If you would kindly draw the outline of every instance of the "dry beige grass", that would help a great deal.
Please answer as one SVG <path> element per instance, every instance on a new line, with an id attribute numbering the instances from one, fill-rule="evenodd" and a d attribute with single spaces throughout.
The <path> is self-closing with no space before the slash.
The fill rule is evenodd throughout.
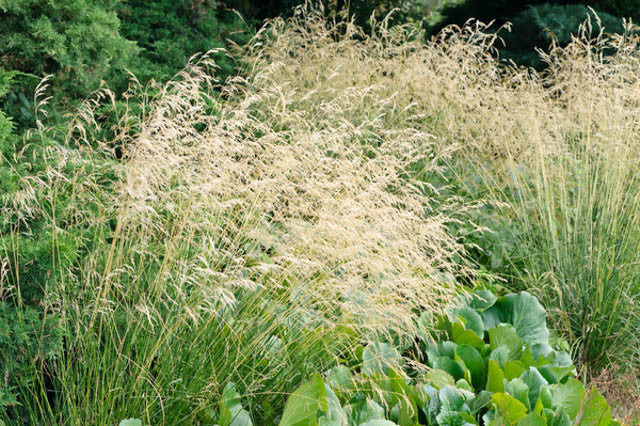
<path id="1" fill-rule="evenodd" d="M 50 297 L 53 310 L 63 314 L 75 339 L 56 368 L 64 390 L 64 415 L 77 424 L 105 421 L 113 413 L 126 416 L 125 405 L 149 423 L 211 420 L 204 417 L 228 380 L 236 380 L 245 396 L 275 400 L 272 409 L 312 369 L 324 369 L 358 342 L 391 333 L 410 338 L 416 334 L 416 316 L 420 311 L 440 312 L 460 289 L 456 279 L 472 280 L 476 273 L 466 260 L 462 243 L 449 234 L 447 224 L 481 201 L 442 196 L 427 176 L 481 174 L 494 201 L 505 201 L 506 184 L 518 184 L 525 203 L 512 203 L 510 215 L 531 232 L 531 241 L 548 242 L 550 256 L 530 266 L 526 282 L 542 281 L 538 293 L 552 310 L 554 322 L 577 347 L 587 344 L 569 314 L 576 305 L 614 307 L 598 316 L 628 308 L 634 294 L 619 285 L 612 300 L 601 278 L 591 293 L 567 292 L 563 286 L 577 270 L 634 278 L 637 251 L 633 233 L 622 233 L 640 222 L 640 215 L 615 206 L 639 205 L 640 192 L 633 191 L 637 172 L 640 94 L 637 39 L 577 40 L 566 49 L 553 48 L 548 75 L 501 66 L 492 55 L 497 37 L 481 24 L 449 30 L 425 45 L 410 27 L 387 28 L 384 21 L 371 37 L 349 24 L 333 25 L 312 12 L 287 21 L 275 20 L 262 30 L 244 52 L 246 74 L 217 87 L 207 70 L 212 65 L 205 54 L 150 100 L 142 94 L 144 115 L 137 121 L 124 114 L 114 132 L 124 146 L 127 161 L 108 167 L 118 190 L 101 194 L 98 175 L 74 186 L 80 199 L 99 204 L 105 220 L 117 220 L 110 245 L 92 253 L 66 277 L 65 286 Z M 43 179 L 24 182 L 25 194 L 75 179 L 64 176 L 64 160 L 46 171 Z M 605 206 L 600 229 L 590 228 L 594 205 Z M 605 60 L 600 56 L 607 43 L 616 45 L 620 53 Z M 590 271 L 593 246 L 601 247 L 602 261 Z M 53 147 L 55 158 L 73 160 L 71 151 Z M 609 246 L 605 236 L 615 231 L 626 237 Z M 68 136 L 80 140 L 87 134 L 78 126 Z M 96 126 L 89 109 L 82 111 L 84 122 Z M 91 393 L 96 398 L 77 402 L 73 396 Z M 275 415 L 264 408 L 254 408 L 264 418 Z M 595 187 L 604 195 L 589 198 Z M 583 180 L 597 172 L 602 179 Z M 567 296 L 554 305 L 553 297 Z M 585 351 L 575 350 L 586 361 Z"/>
<path id="2" fill-rule="evenodd" d="M 420 192 L 421 183 L 400 177 L 407 162 L 424 159 L 430 171 L 436 169 L 442 153 L 435 154 L 431 136 L 418 126 L 406 126 L 406 121 L 415 120 L 411 105 L 397 105 L 394 93 L 385 82 L 345 88 L 338 83 L 348 81 L 338 67 L 329 66 L 339 77 L 327 81 L 323 75 L 314 77 L 315 85 L 302 90 L 303 78 L 299 75 L 297 88 L 280 73 L 282 69 L 294 76 L 298 72 L 275 60 L 254 66 L 260 71 L 225 87 L 229 100 L 221 105 L 200 89 L 210 81 L 200 69 L 193 66 L 183 80 L 171 86 L 157 101 L 128 152 L 127 179 L 123 189 L 123 231 L 159 236 L 174 247 L 185 242 L 196 249 L 187 266 L 167 268 L 166 274 L 180 274 L 170 280 L 198 283 L 208 295 L 203 305 L 233 304 L 235 289 L 280 285 L 285 277 L 327 311 L 349 316 L 358 328 L 372 332 L 391 328 L 400 333 L 411 333 L 417 309 L 440 310 L 458 288 L 442 277 L 469 274 L 470 269 L 451 260 L 461 254 L 462 247 L 446 233 L 447 217 L 439 212 L 425 214 L 424 206 L 431 201 Z M 270 264 L 247 265 L 245 246 L 249 243 L 271 248 Z M 309 37 L 323 37 L 300 51 L 313 56 L 313 46 L 332 49 L 324 44 L 333 37 L 329 30 L 320 30 L 320 20 L 304 29 Z M 347 38 L 332 47 L 338 50 L 352 49 L 348 56 L 357 55 L 358 46 Z M 266 282 L 259 280 L 267 270 L 281 278 Z M 251 57 L 269 58 L 268 52 L 252 52 Z M 205 102 L 215 105 L 216 113 L 212 115 Z M 315 68 L 301 60 L 301 65 L 311 72 Z M 290 38 L 290 30 L 282 28 L 285 38 Z M 282 50 L 276 41 L 271 49 Z M 342 69 L 350 74 L 346 61 Z"/>

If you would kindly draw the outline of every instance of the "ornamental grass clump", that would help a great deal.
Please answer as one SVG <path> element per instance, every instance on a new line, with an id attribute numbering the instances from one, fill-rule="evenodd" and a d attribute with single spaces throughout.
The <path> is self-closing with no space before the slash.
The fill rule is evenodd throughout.
<path id="1" fill-rule="evenodd" d="M 548 65 L 543 73 L 502 63 L 491 53 L 497 38 L 488 38 L 486 27 L 479 26 L 445 30 L 433 44 L 406 60 L 402 73 L 431 120 L 430 132 L 437 136 L 440 146 L 455 143 L 462 148 L 450 163 L 451 176 L 466 198 L 486 201 L 500 217 L 498 235 L 509 237 L 495 243 L 506 260 L 505 267 L 495 269 L 491 264 L 484 266 L 508 279 L 514 289 L 526 289 L 537 295 L 548 310 L 552 327 L 572 344 L 573 357 L 586 378 L 613 363 L 638 369 L 639 285 L 640 236 L 638 232 L 640 192 L 637 169 L 640 160 L 638 138 L 638 28 L 626 23 L 624 34 L 605 34 L 598 23 L 587 20 L 573 40 L 564 49 L 553 43 L 548 52 L 539 52 Z M 439 52 L 441 67 L 435 67 L 426 60 L 427 52 Z M 478 225 L 489 224 L 480 217 Z"/>
<path id="2" fill-rule="evenodd" d="M 417 334 L 416 315 L 426 310 L 437 314 L 460 291 L 456 280 L 473 277 L 461 244 L 447 232 L 449 204 L 430 204 L 435 191 L 418 178 L 423 173 L 439 174 L 441 163 L 454 149 L 436 149 L 413 103 L 401 99 L 386 80 L 349 82 L 354 67 L 365 55 L 396 56 L 395 38 L 356 44 L 354 29 L 332 26 L 313 15 L 306 21 L 274 22 L 252 44 L 247 57 L 247 75 L 217 87 L 209 72 L 215 66 L 206 55 L 195 59 L 152 99 L 141 93 L 135 119 L 125 113 L 117 118 L 121 127 L 102 133 L 90 107 L 71 125 L 66 145 L 51 144 L 47 166 L 35 179 L 25 177 L 18 182 L 28 194 L 47 194 L 47 203 L 32 196 L 29 206 L 47 219 L 62 188 L 85 214 L 53 230 L 61 235 L 70 224 L 89 231 L 76 241 L 82 255 L 70 262 L 56 263 L 39 305 L 63 330 L 62 348 L 28 367 L 29 383 L 8 375 L 9 390 L 18 398 L 2 413 L 3 419 L 45 424 L 105 424 L 136 416 L 146 424 L 216 423 L 217 407 L 225 385 L 233 381 L 256 425 L 273 422 L 289 394 L 314 371 L 324 371 L 371 339 L 410 341 Z M 279 59 L 268 56 L 287 37 L 292 49 L 286 54 L 306 64 L 305 74 L 316 82 L 305 87 L 293 84 Z M 108 173 L 67 176 L 65 166 L 75 153 L 93 153 L 95 164 L 108 164 Z M 21 284 L 16 257 L 5 256 L 9 272 L 2 298 L 13 304 Z M 307 57 L 331 51 L 344 62 L 339 68 L 321 68 Z M 118 140 L 98 141 L 90 136 L 116 134 Z M 122 162 L 113 160 L 114 144 L 124 155 Z M 419 162 L 411 173 L 405 169 L 408 162 Z M 58 245 L 53 241 L 50 247 L 55 256 Z"/>
<path id="3" fill-rule="evenodd" d="M 504 99 L 516 97 L 523 99 L 522 105 L 505 116 L 505 123 L 514 123 L 516 128 L 498 157 L 490 162 L 471 161 L 478 166 L 492 200 L 508 203 L 510 209 L 502 213 L 508 218 L 518 249 L 510 255 L 512 262 L 519 264 L 513 286 L 530 288 L 549 310 L 551 323 L 572 345 L 573 355 L 587 377 L 612 364 L 627 365 L 637 371 L 639 359 L 638 342 L 640 282 L 640 209 L 640 191 L 638 169 L 640 161 L 638 115 L 639 96 L 637 28 L 628 25 L 624 35 L 591 37 L 591 23 L 587 20 L 580 35 L 564 48 L 554 46 L 543 57 L 550 65 L 542 75 L 525 69 L 507 71 L 506 77 L 515 88 L 502 83 Z M 492 144 L 492 140 L 480 134 L 473 144 Z M 496 134 L 512 125 L 497 123 Z"/>
<path id="4" fill-rule="evenodd" d="M 638 28 L 626 22 L 622 34 L 609 34 L 587 15 L 585 23 L 565 48 L 552 43 L 548 51 L 539 53 L 548 66 L 542 73 L 500 61 L 496 48 L 502 41 L 498 35 L 509 27 L 492 30 L 489 26 L 472 20 L 464 28 L 448 27 L 426 44 L 411 27 L 401 26 L 365 35 L 346 24 L 340 27 L 343 35 L 355 30 L 353 38 L 326 38 L 322 20 L 305 18 L 304 25 L 315 30 L 307 33 L 278 20 L 256 37 L 260 42 L 249 46 L 248 70 L 255 75 L 254 84 L 294 96 L 282 96 L 282 110 L 320 117 L 325 122 L 334 97 L 357 92 L 366 108 L 344 110 L 339 116 L 358 124 L 375 115 L 376 103 L 369 103 L 368 93 L 388 93 L 389 109 L 377 117 L 388 130 L 410 127 L 430 136 L 421 143 L 430 145 L 437 156 L 429 163 L 422 158 L 406 159 L 405 171 L 419 180 L 430 197 L 429 205 L 467 222 L 467 246 L 496 251 L 504 259 L 484 267 L 507 278 L 515 290 L 526 289 L 538 296 L 550 313 L 550 325 L 572 344 L 572 354 L 586 378 L 611 363 L 638 368 L 637 335 L 640 319 L 636 306 L 639 295 L 638 264 L 640 254 L 638 173 Z M 436 169 L 425 168 L 414 174 L 412 165 L 436 164 Z M 486 237 L 487 226 L 504 239 Z M 498 219 L 493 220 L 476 209 L 480 206 Z M 277 124 L 286 129 L 289 121 L 282 119 Z"/>

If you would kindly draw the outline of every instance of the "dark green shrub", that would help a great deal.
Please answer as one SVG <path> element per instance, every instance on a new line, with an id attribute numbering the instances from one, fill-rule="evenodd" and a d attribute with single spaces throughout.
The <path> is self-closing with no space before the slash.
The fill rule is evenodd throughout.
<path id="1" fill-rule="evenodd" d="M 447 4 L 441 12 L 445 18 L 432 28 L 432 32 L 438 32 L 444 27 L 451 24 L 462 25 L 469 19 L 474 18 L 484 22 L 495 20 L 498 26 L 513 20 L 515 16 L 529 8 L 540 6 L 544 4 L 559 5 L 577 5 L 590 6 L 599 11 L 620 17 L 632 17 L 636 20 L 640 18 L 640 2 L 636 0 L 587 0 L 579 2 L 567 0 L 468 0 L 463 2 Z"/>
<path id="2" fill-rule="evenodd" d="M 626 18 L 632 18 L 635 23 L 640 23 L 640 0 L 593 0 L 592 5 L 595 9 L 604 11 L 608 13 Z"/>
<path id="3" fill-rule="evenodd" d="M 63 336 L 62 328 L 58 326 L 59 318 L 55 315 L 44 314 L 40 309 L 31 307 L 17 308 L 10 303 L 3 301 L 0 294 L 0 378 L 0 424 L 3 417 L 16 421 L 20 418 L 21 402 L 16 398 L 14 391 L 17 387 L 27 389 L 36 382 L 43 383 L 50 383 L 49 379 L 42 377 L 47 369 L 43 365 L 57 357 L 61 353 Z"/>
<path id="4" fill-rule="evenodd" d="M 6 115 L 5 112 L 0 109 L 0 147 L 4 144 L 12 133 L 14 128 L 14 124 L 11 118 Z M 11 87 L 14 73 L 5 71 L 4 69 L 0 67 L 0 103 L 9 91 Z M 0 164 L 0 173 L 1 173 L 2 168 Z M 0 174 L 0 180 L 2 179 L 2 175 Z"/>
<path id="5" fill-rule="evenodd" d="M 82 97 L 99 86 L 101 81 L 117 70 L 122 70 L 138 52 L 134 42 L 127 40 L 120 34 L 120 23 L 114 9 L 120 0 L 64 0 L 53 2 L 41 0 L 10 0 L 0 3 L 2 11 L 0 30 L 0 56 L 6 68 L 34 74 L 42 77 L 47 74 L 54 74 L 52 85 L 58 98 Z"/>
<path id="6" fill-rule="evenodd" d="M 215 0 L 164 0 L 151 2 L 139 0 L 130 0 L 121 4 L 117 12 L 122 24 L 121 33 L 124 38 L 136 42 L 141 49 L 140 54 L 132 58 L 127 66 L 143 83 L 152 79 L 165 82 L 182 69 L 193 54 L 210 50 L 229 47 L 229 41 L 240 45 L 248 41 L 251 34 L 249 27 L 237 14 L 220 6 Z M 236 65 L 228 55 L 221 53 L 214 56 L 220 70 L 219 77 L 224 78 L 234 72 Z M 124 78 L 116 82 L 123 90 Z"/>
<path id="7" fill-rule="evenodd" d="M 571 37 L 577 35 L 580 27 L 589 16 L 592 22 L 592 36 L 596 36 L 600 30 L 596 17 L 590 9 L 583 5 L 560 5 L 544 4 L 535 7 L 531 7 L 521 12 L 513 18 L 513 24 L 511 32 L 502 35 L 506 43 L 506 48 L 501 51 L 503 59 L 513 59 L 517 64 L 538 68 L 542 67 L 542 62 L 535 48 L 546 50 L 554 38 L 562 47 L 571 41 Z M 603 30 L 607 33 L 619 33 L 623 32 L 622 19 L 602 12 L 596 12 Z"/>
<path id="8" fill-rule="evenodd" d="M 462 3 L 446 5 L 441 13 L 445 18 L 430 28 L 432 34 L 437 33 L 448 25 L 455 24 L 461 26 L 469 19 L 477 19 L 483 22 L 494 21 L 496 28 L 508 22 L 513 23 L 511 32 L 504 31 L 500 33 L 506 42 L 506 48 L 500 50 L 502 59 L 513 60 L 520 65 L 531 66 L 540 69 L 543 65 L 535 48 L 546 49 L 554 36 L 561 45 L 566 45 L 570 40 L 571 34 L 576 34 L 580 26 L 590 14 L 594 23 L 594 32 L 598 30 L 593 14 L 588 7 L 595 8 L 606 32 L 622 32 L 622 17 L 632 17 L 637 21 L 640 17 L 640 2 L 636 0 L 605 1 L 589 0 L 577 4 L 570 0 L 551 1 L 547 0 L 468 0 Z"/>

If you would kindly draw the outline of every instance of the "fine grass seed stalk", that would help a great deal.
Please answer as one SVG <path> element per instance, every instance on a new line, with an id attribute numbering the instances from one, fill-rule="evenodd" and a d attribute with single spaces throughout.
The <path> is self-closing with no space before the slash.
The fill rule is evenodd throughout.
<path id="1" fill-rule="evenodd" d="M 219 85 L 207 71 L 213 65 L 207 55 L 195 60 L 155 96 L 139 95 L 141 114 L 119 116 L 120 126 L 105 133 L 75 127 L 66 144 L 47 144 L 47 166 L 20 180 L 22 199 L 2 200 L 5 217 L 44 217 L 56 226 L 51 249 L 54 255 L 73 242 L 78 257 L 57 256 L 40 303 L 48 318 L 55 318 L 64 332 L 61 350 L 34 363 L 28 372 L 36 386 L 14 385 L 20 403 L 4 415 L 36 424 L 105 424 L 136 416 L 146 424 L 213 424 L 223 387 L 233 381 L 257 424 L 274 423 L 288 394 L 315 371 L 325 371 L 369 340 L 410 341 L 416 334 L 416 317 L 421 311 L 438 312 L 460 291 L 460 282 L 472 282 L 476 274 L 452 225 L 461 225 L 485 201 L 497 206 L 520 251 L 509 255 L 512 264 L 521 266 L 508 284 L 529 289 L 543 300 L 556 331 L 573 345 L 573 353 L 586 374 L 610 363 L 638 368 L 639 219 L 638 159 L 639 49 L 630 26 L 626 35 L 589 38 L 590 28 L 565 48 L 552 46 L 544 74 L 499 63 L 492 45 L 500 40 L 486 25 L 473 22 L 461 29 L 452 27 L 425 44 L 414 27 L 388 27 L 385 20 L 368 36 L 350 23 L 330 24 L 314 12 L 268 23 L 243 52 L 245 74 Z M 3 302 L 12 303 L 21 286 L 15 244 L 24 229 L 16 226 L 3 242 Z M 65 212 L 80 208 L 71 220 L 54 222 L 61 212 L 53 207 L 61 194 L 73 194 Z M 116 162 L 108 151 L 115 141 L 101 143 L 90 135 L 115 134 L 125 160 Z M 86 127 L 98 125 L 84 109 Z M 483 222 L 469 225 L 481 232 Z"/>
<path id="2" fill-rule="evenodd" d="M 357 77 L 349 66 L 370 54 L 400 58 L 395 37 L 356 44 L 352 27 L 344 34 L 313 15 L 306 23 L 275 21 L 268 31 L 276 38 L 262 48 L 259 36 L 247 54 L 247 77 L 228 82 L 217 95 L 207 69 L 213 65 L 206 55 L 192 63 L 145 105 L 141 123 L 122 117 L 121 123 L 135 123 L 137 131 L 132 139 L 125 128 L 109 132 L 121 136 L 125 162 L 109 161 L 111 183 L 100 187 L 99 175 L 92 175 L 91 187 L 64 175 L 63 162 L 52 161 L 47 179 L 28 183 L 37 191 L 49 191 L 59 180 L 71 185 L 66 189 L 84 200 L 90 190 L 95 228 L 83 243 L 91 247 L 81 259 L 56 274 L 60 279 L 47 292 L 47 309 L 59 317 L 65 332 L 63 351 L 32 374 L 40 386 L 17 389 L 22 405 L 10 412 L 37 424 L 104 424 L 135 416 L 147 424 L 213 423 L 224 384 L 234 381 L 258 425 L 273 422 L 282 409 L 287 395 L 314 371 L 324 371 L 342 358 L 349 358 L 358 344 L 374 338 L 409 340 L 416 334 L 416 316 L 425 310 L 438 313 L 460 290 L 454 279 L 470 279 L 474 271 L 464 262 L 464 249 L 447 231 L 449 204 L 430 205 L 434 190 L 404 171 L 408 162 L 420 162 L 420 173 L 437 173 L 451 150 L 436 150 L 432 136 L 424 129 L 416 106 L 386 83 Z M 285 38 L 306 68 L 303 79 L 289 79 L 279 58 L 269 58 Z M 76 128 L 70 135 L 85 151 L 96 145 L 96 158 L 109 157 L 100 142 L 78 140 L 95 132 Z M 332 48 L 343 63 L 321 71 L 305 58 L 327 54 Z M 52 149 L 57 160 L 67 151 Z"/>

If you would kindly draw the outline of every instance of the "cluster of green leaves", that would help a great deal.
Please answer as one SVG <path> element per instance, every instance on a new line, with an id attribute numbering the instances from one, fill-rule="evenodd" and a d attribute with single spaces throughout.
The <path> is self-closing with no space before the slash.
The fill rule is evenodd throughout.
<path id="1" fill-rule="evenodd" d="M 135 41 L 137 46 L 141 49 L 140 53 L 130 60 L 128 67 L 140 81 L 145 82 L 154 79 L 158 81 L 166 81 L 183 68 L 191 56 L 196 53 L 229 47 L 229 41 L 241 45 L 247 42 L 251 32 L 242 17 L 230 10 L 223 9 L 214 0 L 186 0 L 172 1 L 166 0 L 150 2 L 138 0 L 127 0 L 118 7 L 118 16 L 121 22 L 121 34 L 128 40 Z M 228 55 L 220 53 L 215 56 L 216 63 L 219 67 L 219 74 L 222 79 L 234 72 L 236 65 Z M 119 81 L 120 86 L 125 82 Z"/>
<path id="2" fill-rule="evenodd" d="M 106 79 L 109 74 L 121 72 L 138 52 L 135 42 L 124 38 L 120 32 L 120 23 L 114 9 L 118 0 L 68 0 L 53 2 L 38 0 L 9 0 L 0 3 L 3 14 L 0 32 L 0 55 L 7 68 L 41 76 L 52 74 L 56 77 L 53 83 L 55 89 L 68 97 L 80 97 L 97 87 L 102 79 Z"/>
<path id="3" fill-rule="evenodd" d="M 373 426 L 426 424 L 431 425 L 615 425 L 620 423 L 612 419 L 610 407 L 595 388 L 588 391 L 575 377 L 575 369 L 567 352 L 553 347 L 546 324 L 546 312 L 535 297 L 525 292 L 498 297 L 486 290 L 478 290 L 459 306 L 437 320 L 442 339 L 421 344 L 422 353 L 428 360 L 429 371 L 425 374 L 417 373 L 405 365 L 400 351 L 390 344 L 379 342 L 370 344 L 362 350 L 359 366 L 351 370 L 343 365 L 331 369 L 324 380 L 318 373 L 292 394 L 288 401 L 280 422 L 280 426 L 299 425 L 360 425 Z"/>
<path id="4" fill-rule="evenodd" d="M 88 94 L 105 84 L 118 93 L 125 92 L 128 84 L 128 70 L 137 76 L 143 83 L 152 79 L 162 82 L 166 81 L 183 68 L 189 58 L 195 54 L 246 42 L 251 34 L 249 28 L 237 14 L 210 0 L 191 0 L 147 2 L 132 0 L 65 0 L 53 2 L 41 0 L 2 0 L 0 4 L 0 56 L 5 70 L 21 72 L 21 76 L 0 104 L 0 109 L 13 118 L 22 130 L 34 126 L 33 105 L 29 100 L 37 82 L 46 75 L 53 75 L 50 81 L 55 111 L 53 118 L 63 121 L 64 113 L 74 109 Z M 216 58 L 220 71 L 220 78 L 224 78 L 235 70 L 236 64 L 225 54 L 219 53 Z"/>

